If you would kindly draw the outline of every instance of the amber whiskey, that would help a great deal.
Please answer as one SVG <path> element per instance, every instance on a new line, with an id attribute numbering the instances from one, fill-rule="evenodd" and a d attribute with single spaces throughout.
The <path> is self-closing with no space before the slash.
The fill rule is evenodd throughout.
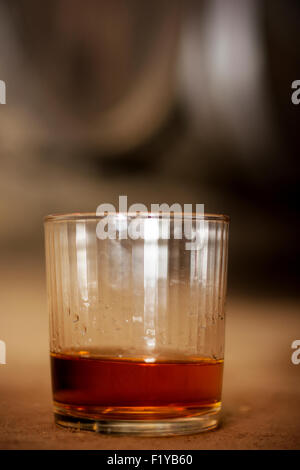
<path id="1" fill-rule="evenodd" d="M 57 409 L 68 414 L 97 418 L 124 419 L 152 419 L 191 416 L 196 413 L 220 406 L 223 366 L 223 361 L 210 359 L 191 359 L 183 361 L 161 360 L 150 362 L 145 359 L 122 358 L 122 359 L 102 357 L 77 353 L 51 354 L 52 383 L 55 405 Z"/>

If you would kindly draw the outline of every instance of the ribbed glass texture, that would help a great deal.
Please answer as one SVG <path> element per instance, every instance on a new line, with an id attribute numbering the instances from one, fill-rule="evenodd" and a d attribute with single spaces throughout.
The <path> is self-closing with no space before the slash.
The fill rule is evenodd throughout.
<path id="1" fill-rule="evenodd" d="M 45 238 L 50 327 L 50 348 L 52 353 L 86 351 L 94 355 L 125 358 L 164 359 L 207 358 L 224 359 L 224 328 L 225 320 L 224 307 L 226 288 L 228 233 L 228 218 L 224 216 L 205 216 L 200 219 L 191 215 L 190 226 L 185 236 L 183 222 L 177 222 L 174 217 L 155 216 L 141 218 L 143 238 L 135 239 L 123 236 L 134 217 L 118 213 L 113 218 L 116 230 L 116 239 L 102 239 L 97 236 L 97 228 L 101 218 L 91 214 L 73 215 L 48 217 L 45 222 Z M 191 250 L 188 246 L 191 232 L 198 237 Z M 181 228 L 181 239 L 176 231 Z"/>

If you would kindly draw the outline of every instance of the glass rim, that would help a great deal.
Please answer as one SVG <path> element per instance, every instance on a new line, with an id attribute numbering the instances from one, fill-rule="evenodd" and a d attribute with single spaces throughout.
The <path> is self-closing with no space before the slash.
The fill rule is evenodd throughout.
<path id="1" fill-rule="evenodd" d="M 135 218 L 139 217 L 144 218 L 149 218 L 172 219 L 188 217 L 194 220 L 205 220 L 215 222 L 221 222 L 230 223 L 230 216 L 223 214 L 207 213 L 201 214 L 194 212 L 176 212 L 171 211 L 170 213 L 166 212 L 139 212 L 114 212 L 106 211 L 101 214 L 96 214 L 96 212 L 85 212 L 63 213 L 50 214 L 44 217 L 44 223 L 51 222 L 70 222 L 94 220 L 99 220 L 104 217 L 111 216 L 119 217 L 124 216 L 128 218 Z"/>

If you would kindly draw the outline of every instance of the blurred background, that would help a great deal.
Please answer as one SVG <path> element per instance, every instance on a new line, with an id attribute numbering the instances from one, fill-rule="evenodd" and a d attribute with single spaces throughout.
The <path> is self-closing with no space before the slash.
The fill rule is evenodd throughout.
<path id="1" fill-rule="evenodd" d="M 94 211 L 103 201 L 117 204 L 119 195 L 128 194 L 128 203 L 140 202 L 149 205 L 155 202 L 204 203 L 207 212 L 219 212 L 231 215 L 230 268 L 229 288 L 254 293 L 272 291 L 298 295 L 299 271 L 296 260 L 299 250 L 297 229 L 299 214 L 297 194 L 300 179 L 299 160 L 300 140 L 298 134 L 300 109 L 291 102 L 291 83 L 300 77 L 298 54 L 300 43 L 300 3 L 296 0 L 185 0 L 155 0 L 150 2 L 137 0 L 57 0 L 42 2 L 35 0 L 0 0 L 0 78 L 7 83 L 7 104 L 0 107 L 0 163 L 1 211 L 0 246 L 4 257 L 11 259 L 25 255 L 39 259 L 43 257 L 42 217 L 46 214 L 69 211 Z"/>
<path id="2" fill-rule="evenodd" d="M 299 58 L 300 42 L 300 0 L 109 0 L 0 0 L 0 79 L 6 82 L 6 105 L 0 104 L 0 287 L 0 339 L 7 344 L 7 364 L 0 367 L 0 448 L 114 448 L 194 448 L 240 448 L 300 448 L 300 367 L 291 363 L 291 343 L 300 336 L 299 277 L 299 221 L 298 192 L 300 180 L 299 151 L 300 106 L 292 104 L 292 82 L 300 78 Z M 99 440 L 99 436 L 82 437 L 55 430 L 52 420 L 44 262 L 43 216 L 50 213 L 93 211 L 102 203 L 118 204 L 119 195 L 128 195 L 128 205 L 139 203 L 204 203 L 206 212 L 225 213 L 231 217 L 224 389 L 224 426 L 215 433 L 167 441 Z"/>

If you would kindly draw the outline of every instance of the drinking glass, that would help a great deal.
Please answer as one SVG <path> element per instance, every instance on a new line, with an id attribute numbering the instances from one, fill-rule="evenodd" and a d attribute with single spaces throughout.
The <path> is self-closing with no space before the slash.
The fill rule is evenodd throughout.
<path id="1" fill-rule="evenodd" d="M 50 352 L 55 422 L 60 426 L 106 433 L 149 435 L 165 435 L 188 434 L 215 428 L 218 424 L 220 415 L 224 350 L 224 305 L 226 289 L 228 233 L 229 219 L 226 215 L 190 214 L 186 219 L 179 214 L 143 214 L 117 213 L 109 214 L 110 230 L 103 236 L 103 228 L 106 216 L 93 213 L 49 215 L 45 220 L 45 237 L 48 299 L 50 322 Z"/>

